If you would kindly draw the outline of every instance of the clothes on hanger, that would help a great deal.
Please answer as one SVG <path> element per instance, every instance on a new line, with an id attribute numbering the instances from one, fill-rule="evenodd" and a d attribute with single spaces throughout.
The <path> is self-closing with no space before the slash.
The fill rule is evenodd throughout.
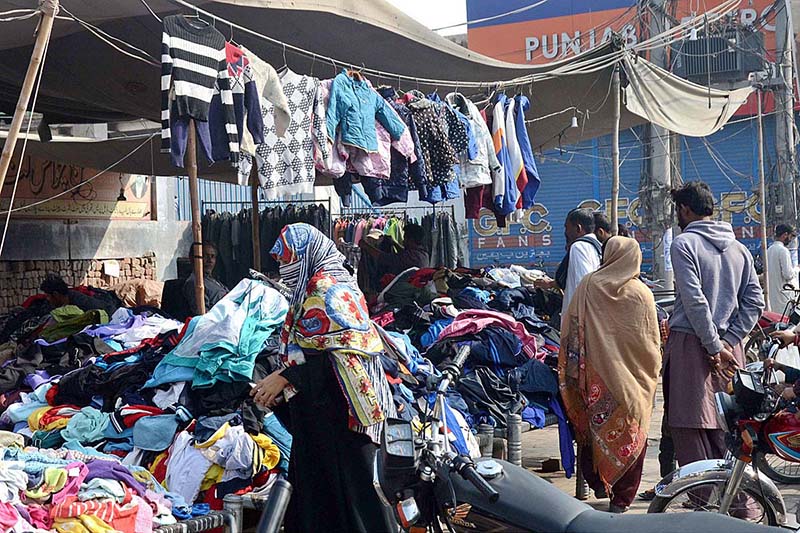
<path id="1" fill-rule="evenodd" d="M 162 59 L 161 92 L 162 145 L 160 151 L 171 154 L 174 166 L 183 167 L 183 159 L 186 149 L 190 120 L 194 118 L 202 150 L 210 163 L 214 162 L 209 125 L 209 111 L 215 87 L 219 90 L 222 107 L 220 119 L 224 121 L 229 157 L 234 167 L 238 161 L 239 145 L 225 50 L 226 39 L 212 26 L 202 21 L 191 22 L 181 15 L 164 17 L 161 51 Z"/>
<path id="2" fill-rule="evenodd" d="M 242 45 L 241 49 L 249 60 L 254 81 L 259 95 L 273 104 L 275 127 L 275 134 L 279 137 L 283 137 L 290 123 L 290 110 L 278 75 L 274 67 L 257 56 Z M 249 132 L 245 131 L 241 140 L 241 149 L 250 153 L 254 153 L 257 142 Z"/>
<path id="3" fill-rule="evenodd" d="M 249 59 L 240 48 L 227 42 L 225 46 L 228 74 L 230 81 L 237 132 L 238 138 L 243 139 L 245 116 L 247 121 L 247 130 L 258 145 L 264 142 L 264 127 L 259 94 Z M 229 152 L 226 145 L 227 132 L 223 118 L 224 110 L 220 92 L 216 89 L 210 105 L 209 118 L 212 138 L 213 154 L 215 161 L 229 159 Z"/>
<path id="4" fill-rule="evenodd" d="M 213 243 L 217 248 L 218 254 L 214 277 L 227 286 L 232 288 L 240 281 L 248 276 L 249 269 L 253 268 L 252 209 L 243 209 L 238 213 L 211 213 L 203 216 L 202 225 L 204 241 Z M 322 204 L 286 204 L 275 206 L 268 206 L 259 213 L 262 272 L 278 272 L 277 264 L 268 251 L 277 239 L 282 228 L 286 225 L 299 222 L 305 222 L 314 226 L 328 236 L 330 229 L 330 216 L 326 207 Z"/>
<path id="5" fill-rule="evenodd" d="M 272 200 L 286 195 L 312 193 L 315 179 L 314 164 L 315 139 L 319 150 L 326 150 L 327 143 L 323 129 L 324 108 L 319 104 L 317 79 L 309 76 L 299 75 L 287 69 L 279 75 L 283 91 L 289 106 L 290 116 L 293 118 L 284 136 L 278 137 L 273 103 L 262 98 L 262 110 L 265 143 L 256 147 L 254 158 L 244 153 L 239 168 L 239 183 L 248 183 L 253 161 L 257 164 L 260 185 L 264 188 L 267 200 Z"/>

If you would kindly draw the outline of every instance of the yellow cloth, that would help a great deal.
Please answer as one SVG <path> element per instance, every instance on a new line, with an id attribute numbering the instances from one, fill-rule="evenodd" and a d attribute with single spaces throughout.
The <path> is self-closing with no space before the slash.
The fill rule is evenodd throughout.
<path id="1" fill-rule="evenodd" d="M 614 237 L 605 244 L 603 263 L 599 270 L 586 276 L 576 290 L 564 319 L 559 357 L 559 383 L 567 414 L 574 427 L 576 439 L 581 445 L 591 445 L 593 466 L 607 487 L 611 486 L 635 463 L 645 446 L 661 362 L 660 331 L 652 292 L 639 280 L 642 256 L 638 242 L 626 237 Z"/>
<path id="2" fill-rule="evenodd" d="M 64 487 L 68 479 L 68 474 L 67 469 L 55 467 L 47 467 L 44 471 L 43 480 L 41 485 L 31 490 L 26 490 L 26 494 L 30 499 L 41 500 L 47 499 L 52 494 L 61 491 Z"/>
<path id="3" fill-rule="evenodd" d="M 41 419 L 44 415 L 44 414 L 54 408 L 50 406 L 46 406 L 36 410 L 29 415 L 28 422 L 29 428 L 34 431 L 36 430 L 51 431 L 57 429 L 64 429 L 67 425 L 70 419 L 66 417 L 59 418 L 47 424 L 43 425 L 41 423 Z"/>
<path id="4" fill-rule="evenodd" d="M 261 434 L 250 436 L 257 446 L 257 461 L 254 461 L 254 473 L 260 472 L 262 468 L 270 470 L 276 466 L 280 460 L 280 450 L 267 435 Z M 263 453 L 258 453 L 259 449 Z"/>
<path id="5" fill-rule="evenodd" d="M 124 533 L 113 528 L 100 519 L 90 515 L 81 515 L 76 518 L 55 518 L 53 524 L 53 529 L 59 533 Z"/>

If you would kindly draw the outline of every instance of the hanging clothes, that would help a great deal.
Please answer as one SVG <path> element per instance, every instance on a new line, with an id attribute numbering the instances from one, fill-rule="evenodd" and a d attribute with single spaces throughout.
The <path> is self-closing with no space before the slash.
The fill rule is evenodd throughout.
<path id="1" fill-rule="evenodd" d="M 495 152 L 491 134 L 477 107 L 461 93 L 450 93 L 447 97 L 448 102 L 469 120 L 475 141 L 475 155 L 470 158 L 466 152 L 459 155 L 460 172 L 459 177 L 462 188 L 466 189 L 493 184 L 492 173 L 501 172 L 502 168 Z"/>
<path id="2" fill-rule="evenodd" d="M 494 192 L 496 212 L 502 216 L 507 216 L 515 211 L 518 194 L 514 175 L 512 171 L 512 164 L 505 129 L 506 125 L 505 110 L 505 103 L 507 99 L 504 94 L 499 94 L 493 108 L 492 133 L 495 151 L 503 169 L 503 180 L 496 183 Z"/>
<path id="3" fill-rule="evenodd" d="M 243 138 L 245 115 L 247 119 L 247 130 L 259 145 L 264 142 L 263 133 L 264 129 L 261 111 L 260 98 L 249 59 L 241 49 L 230 43 L 225 43 L 227 69 L 230 82 L 238 138 Z M 225 109 L 222 103 L 220 91 L 216 90 L 210 105 L 209 116 L 214 161 L 229 159 L 230 154 L 227 143 L 227 134 L 224 118 Z"/>
<path id="4" fill-rule="evenodd" d="M 285 195 L 313 193 L 315 175 L 314 168 L 314 138 L 318 139 L 321 150 L 326 150 L 327 144 L 319 117 L 325 111 L 318 106 L 318 79 L 297 74 L 287 69 L 280 76 L 284 94 L 289 104 L 290 115 L 298 120 L 292 120 L 284 137 L 277 137 L 274 110 L 274 106 L 270 101 L 262 100 L 262 111 L 265 143 L 257 146 L 255 155 L 260 183 L 264 189 L 267 200 L 272 200 Z M 249 183 L 252 159 L 245 153 L 242 158 L 244 163 L 239 166 L 239 183 Z"/>
<path id="5" fill-rule="evenodd" d="M 210 24 L 200 21 L 194 23 L 179 15 L 164 17 L 161 51 L 162 59 L 161 88 L 162 152 L 171 153 L 173 164 L 182 167 L 188 136 L 188 129 L 191 119 L 195 119 L 201 147 L 210 163 L 214 162 L 208 123 L 210 106 L 216 85 L 219 91 L 223 108 L 222 116 L 227 133 L 229 157 L 234 167 L 238 161 L 239 145 L 225 50 L 226 39 Z"/>
<path id="6" fill-rule="evenodd" d="M 242 45 L 241 50 L 249 60 L 253 78 L 259 95 L 273 104 L 273 109 L 275 125 L 275 134 L 279 137 L 283 137 L 290 123 L 290 109 L 278 75 L 274 67 L 257 56 Z M 245 131 L 241 140 L 241 149 L 252 154 L 255 150 L 255 145 L 259 144 L 249 132 Z"/>
<path id="7" fill-rule="evenodd" d="M 422 152 L 429 184 L 434 185 L 440 185 L 452 181 L 455 177 L 453 166 L 459 162 L 455 151 L 449 140 L 447 126 L 442 120 L 433 102 L 423 97 L 418 97 L 407 104 L 416 124 L 420 143 L 420 148 Z"/>
<path id="8" fill-rule="evenodd" d="M 505 131 L 506 137 L 506 143 L 508 148 L 510 165 L 508 171 L 511 175 L 516 186 L 517 196 L 516 209 L 528 209 L 531 205 L 524 205 L 523 198 L 523 193 L 528 184 L 528 180 L 520 147 L 517 140 L 515 116 L 515 100 L 509 97 L 506 101 L 505 117 L 506 121 Z"/>
<path id="9" fill-rule="evenodd" d="M 540 178 L 538 169 L 536 164 L 527 129 L 525 122 L 525 113 L 530 107 L 530 102 L 528 98 L 521 94 L 514 96 L 515 105 L 514 112 L 517 139 L 520 149 L 528 181 L 527 185 L 523 191 L 523 205 L 532 206 L 535 202 L 535 197 L 540 185 Z"/>
<path id="10" fill-rule="evenodd" d="M 379 93 L 396 112 L 406 124 L 414 146 L 413 156 L 408 157 L 396 150 L 391 151 L 391 173 L 389 179 L 384 181 L 367 178 L 362 180 L 362 184 L 373 205 L 383 206 L 398 202 L 406 203 L 408 199 L 408 192 L 411 186 L 417 190 L 421 199 L 428 196 L 428 177 L 426 171 L 425 162 L 415 121 L 409 108 L 397 100 L 397 93 L 393 87 L 384 86 L 378 89 Z"/>
<path id="11" fill-rule="evenodd" d="M 341 134 L 341 142 L 346 145 L 353 146 L 368 152 L 376 152 L 379 147 L 374 124 L 376 120 L 383 126 L 394 140 L 399 140 L 406 126 L 365 79 L 355 79 L 343 70 L 333 81 L 330 91 L 329 102 L 326 113 L 327 132 L 329 139 L 336 139 L 337 129 Z"/>

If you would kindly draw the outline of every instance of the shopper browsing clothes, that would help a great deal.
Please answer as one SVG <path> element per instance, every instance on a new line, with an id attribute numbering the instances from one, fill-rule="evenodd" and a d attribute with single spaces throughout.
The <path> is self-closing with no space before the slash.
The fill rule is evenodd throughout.
<path id="1" fill-rule="evenodd" d="M 331 241 L 311 225 L 300 223 L 284 227 L 271 253 L 279 263 L 282 281 L 294 292 L 280 341 L 284 368 L 269 375 L 254 387 L 252 394 L 259 405 L 273 406 L 280 397 L 288 398 L 289 424 L 293 439 L 288 477 L 294 488 L 286 520 L 286 531 L 379 532 L 394 529 L 385 519 L 381 504 L 372 485 L 373 463 L 384 421 L 396 414 L 390 390 L 379 357 L 383 349 L 382 342 L 369 317 L 364 298 L 351 274 L 344 267 L 344 257 Z"/>
<path id="2" fill-rule="evenodd" d="M 708 185 L 695 180 L 672 192 L 679 224 L 683 232 L 672 242 L 671 253 L 676 289 L 676 299 L 670 322 L 670 332 L 664 355 L 664 387 L 667 415 L 678 463 L 682 466 L 698 460 L 723 458 L 726 451 L 724 434 L 716 415 L 714 392 L 725 390 L 737 367 L 745 365 L 741 342 L 754 326 L 764 307 L 764 301 L 750 253 L 745 246 L 738 242 L 730 224 L 712 220 L 714 198 Z"/>
<path id="3" fill-rule="evenodd" d="M 661 363 L 660 331 L 652 292 L 639 280 L 642 257 L 637 241 L 624 237 L 610 237 L 605 246 L 602 266 L 595 272 L 585 276 L 575 292 L 563 321 L 562 339 L 558 365 L 560 389 L 567 413 L 575 431 L 583 475 L 598 497 L 610 496 L 610 511 L 620 513 L 626 511 L 634 499 L 641 478 L 647 444 L 647 435 Z"/>

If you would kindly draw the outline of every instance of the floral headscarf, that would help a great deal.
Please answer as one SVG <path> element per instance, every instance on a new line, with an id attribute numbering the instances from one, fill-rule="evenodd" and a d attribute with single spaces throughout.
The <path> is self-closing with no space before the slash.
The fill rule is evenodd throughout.
<path id="1" fill-rule="evenodd" d="M 281 263 L 280 269 L 283 282 L 293 291 L 289 310 L 281 337 L 283 362 L 289 366 L 306 363 L 303 349 L 328 353 L 349 407 L 352 430 L 368 433 L 376 442 L 384 419 L 394 413 L 394 405 L 378 354 L 383 351 L 382 341 L 370 319 L 365 300 L 353 277 L 344 267 L 344 257 L 336 248 L 334 243 L 315 228 L 307 224 L 300 223 L 285 226 L 270 254 Z"/>

